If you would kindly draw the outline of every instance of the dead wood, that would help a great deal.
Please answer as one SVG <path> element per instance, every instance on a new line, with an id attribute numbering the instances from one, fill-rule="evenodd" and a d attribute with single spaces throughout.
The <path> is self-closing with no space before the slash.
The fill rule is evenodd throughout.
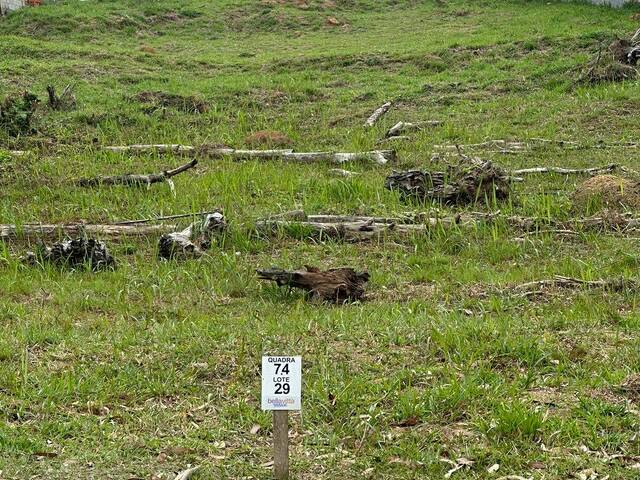
<path id="1" fill-rule="evenodd" d="M 221 211 L 216 209 L 212 211 L 206 211 L 194 213 L 177 214 L 173 215 L 160 216 L 151 218 L 132 220 L 128 220 L 112 222 L 110 225 L 131 225 L 147 223 L 156 222 L 167 220 L 195 217 L 200 217 L 212 214 L 218 213 Z"/>
<path id="2" fill-rule="evenodd" d="M 536 167 L 512 170 L 510 173 L 513 175 L 520 175 L 540 173 L 553 173 L 569 175 L 570 174 L 576 174 L 597 175 L 605 173 L 610 173 L 621 168 L 619 164 L 612 164 L 602 167 L 595 167 L 580 169 L 570 169 L 559 167 Z"/>
<path id="3" fill-rule="evenodd" d="M 33 265 L 44 263 L 49 263 L 60 267 L 64 267 L 73 269 L 84 268 L 89 268 L 94 271 L 113 269 L 117 266 L 115 260 L 108 251 L 105 243 L 91 238 L 77 238 L 55 243 L 50 246 L 41 245 L 36 252 L 28 252 L 23 258 L 23 262 Z"/>
<path id="4" fill-rule="evenodd" d="M 423 129 L 442 125 L 442 121 L 437 121 L 409 122 L 403 122 L 401 121 L 393 126 L 386 132 L 385 137 L 388 139 L 399 136 L 403 135 L 404 133 L 423 130 Z"/>
<path id="5" fill-rule="evenodd" d="M 324 215 L 306 215 L 301 209 L 273 216 L 267 219 L 259 220 L 256 224 L 257 231 L 266 234 L 281 232 L 289 232 L 294 235 L 300 235 L 312 238 L 336 238 L 348 241 L 362 241 L 375 240 L 389 236 L 409 238 L 424 234 L 435 229 L 464 228 L 477 228 L 483 225 L 502 224 L 509 228 L 525 232 L 554 231 L 572 234 L 585 230 L 624 232 L 640 230 L 640 218 L 634 218 L 629 215 L 612 212 L 606 212 L 602 215 L 574 219 L 569 221 L 555 221 L 540 217 L 505 216 L 499 213 L 488 213 L 474 212 L 442 217 L 431 217 L 424 213 L 406 214 L 400 217 L 379 217 Z"/>
<path id="6" fill-rule="evenodd" d="M 174 480 L 188 480 L 201 468 L 198 466 L 191 468 L 185 470 L 178 473 Z"/>
<path id="7" fill-rule="evenodd" d="M 149 188 L 151 184 L 165 182 L 171 183 L 171 178 L 196 166 L 198 160 L 194 159 L 188 163 L 171 170 L 167 170 L 159 173 L 151 174 L 128 174 L 117 176 L 100 176 L 93 178 L 88 178 L 77 180 L 76 185 L 84 187 L 120 185 L 133 186 L 140 186 L 145 185 Z"/>
<path id="8" fill-rule="evenodd" d="M 342 169 L 334 168 L 336 169 L 331 169 L 330 168 L 329 173 L 335 176 L 347 178 L 350 178 L 361 174 L 357 173 L 359 172 L 355 172 Z"/>
<path id="9" fill-rule="evenodd" d="M 5 224 L 0 226 L 0 241 L 6 242 L 20 239 L 33 240 L 59 239 L 65 237 L 97 237 L 103 239 L 117 240 L 125 238 L 152 236 L 172 231 L 177 228 L 173 225 L 121 225 L 99 224 L 43 224 L 17 225 Z"/>
<path id="10" fill-rule="evenodd" d="M 552 279 L 548 279 L 530 282 L 515 286 L 514 290 L 519 291 L 523 291 L 522 296 L 530 296 L 542 293 L 544 289 L 553 288 L 568 288 L 573 289 L 582 288 L 591 289 L 598 288 L 613 291 L 621 291 L 627 289 L 636 289 L 638 285 L 636 281 L 624 278 L 612 279 L 604 279 L 591 281 L 557 275 Z"/>
<path id="11" fill-rule="evenodd" d="M 387 189 L 400 192 L 404 197 L 416 199 L 420 201 L 435 201 L 445 204 L 461 205 L 474 203 L 488 199 L 504 200 L 509 196 L 511 179 L 506 171 L 488 161 L 467 158 L 468 162 L 452 168 L 450 172 L 425 172 L 418 170 L 399 172 L 395 171 L 386 178 L 385 185 Z"/>
<path id="12" fill-rule="evenodd" d="M 53 110 L 70 110 L 75 108 L 77 102 L 74 94 L 73 93 L 73 87 L 69 84 L 63 89 L 62 93 L 58 96 L 55 91 L 55 87 L 51 85 L 47 85 L 46 89 L 48 94 L 48 103 L 49 107 Z"/>
<path id="13" fill-rule="evenodd" d="M 276 267 L 264 270 L 257 270 L 258 279 L 273 281 L 279 286 L 287 286 L 302 289 L 309 293 L 311 298 L 334 303 L 343 303 L 347 301 L 355 301 L 364 299 L 365 285 L 370 275 L 366 272 L 357 272 L 351 268 L 339 268 L 322 271 L 315 267 L 306 266 L 305 270 L 287 271 Z"/>
<path id="14" fill-rule="evenodd" d="M 206 250 L 210 248 L 213 237 L 226 229 L 226 223 L 223 214 L 219 212 L 206 215 L 202 220 L 193 223 L 183 230 L 162 235 L 159 240 L 158 249 L 158 256 L 162 259 L 185 258 L 196 258 L 202 256 Z"/>
<path id="15" fill-rule="evenodd" d="M 392 105 L 392 102 L 387 102 L 381 106 L 372 113 L 370 117 L 366 120 L 365 125 L 367 127 L 371 127 L 389 110 Z"/>
<path id="16" fill-rule="evenodd" d="M 260 159 L 296 161 L 305 163 L 322 162 L 343 163 L 353 161 L 372 161 L 379 164 L 384 164 L 397 158 L 394 150 L 376 150 L 364 152 L 294 152 L 290 149 L 262 150 L 247 150 L 213 147 L 206 145 L 197 147 L 172 144 L 152 144 L 148 145 L 140 144 L 139 145 L 117 146 L 110 146 L 104 147 L 109 151 L 121 153 L 169 153 L 191 155 L 214 158 L 230 157 L 234 159 Z"/>

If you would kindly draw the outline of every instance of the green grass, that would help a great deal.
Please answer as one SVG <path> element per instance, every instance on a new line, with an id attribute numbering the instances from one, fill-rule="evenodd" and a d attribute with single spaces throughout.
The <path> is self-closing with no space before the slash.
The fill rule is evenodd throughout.
<path id="1" fill-rule="evenodd" d="M 503 225 L 433 232 L 406 242 L 389 239 L 368 244 L 308 240 L 298 228 L 269 239 L 256 235 L 253 225 L 258 217 L 299 207 L 311 213 L 391 215 L 432 205 L 408 205 L 382 185 L 392 168 L 444 168 L 444 160 L 431 160 L 435 144 L 539 137 L 577 141 L 586 145 L 636 140 L 640 134 L 638 81 L 576 87 L 579 71 L 604 41 L 635 32 L 634 7 L 616 10 L 579 3 L 528 1 L 309 0 L 305 1 L 68 1 L 20 11 L 0 20 L 0 90 L 7 95 L 28 89 L 42 97 L 33 136 L 0 137 L 0 223 L 103 222 L 223 207 L 230 229 L 206 258 L 183 262 L 157 262 L 155 239 L 110 244 L 120 268 L 99 274 L 24 267 L 16 258 L 31 246 L 22 241 L 0 246 L 0 478 L 169 478 L 189 464 L 203 466 L 197 478 L 270 478 L 270 415 L 259 410 L 261 353 L 301 354 L 304 362 L 303 412 L 292 416 L 291 461 L 294 478 L 442 478 L 457 457 L 475 461 L 450 478 L 493 478 L 511 474 L 538 479 L 564 479 L 590 467 L 614 480 L 638 478 L 638 400 L 615 388 L 627 375 L 640 371 L 638 292 L 562 291 L 531 300 L 515 295 L 506 287 L 559 274 L 588 279 L 638 276 L 638 238 L 587 232 L 568 238 L 542 233 L 519 242 L 517 233 Z M 262 129 L 279 130 L 291 138 L 297 151 L 372 149 L 387 128 L 399 121 L 442 120 L 443 126 L 418 133 L 397 146 L 399 162 L 385 167 L 358 163 L 346 167 L 362 174 L 351 179 L 335 179 L 328 164 L 306 165 L 202 159 L 196 169 L 175 178 L 177 196 L 161 183 L 148 190 L 123 187 L 83 189 L 71 185 L 75 177 L 159 171 L 183 161 L 173 156 L 128 156 L 102 152 L 102 145 L 137 143 L 220 143 L 243 148 L 246 135 Z M 308 303 L 301 294 L 258 282 L 253 270 L 275 264 L 284 267 L 349 265 L 370 270 L 369 301 L 340 307 Z M 570 218 L 570 195 L 580 177 L 528 176 L 506 205 L 472 207 L 559 219 Z M 519 155 L 482 154 L 506 167 L 623 165 L 638 170 L 639 152 L 633 149 L 568 150 L 550 146 Z M 134 97 L 145 90 L 203 98 L 210 108 L 200 115 L 170 107 L 153 111 Z M 52 112 L 44 105 L 46 84 L 76 85 L 77 110 Z M 361 127 L 372 110 L 390 98 L 397 103 L 373 129 Z M 4 153 L 17 148 L 33 152 L 21 158 Z M 414 416 L 418 425 L 401 426 Z M 498 462 L 496 475 L 486 470 Z"/>

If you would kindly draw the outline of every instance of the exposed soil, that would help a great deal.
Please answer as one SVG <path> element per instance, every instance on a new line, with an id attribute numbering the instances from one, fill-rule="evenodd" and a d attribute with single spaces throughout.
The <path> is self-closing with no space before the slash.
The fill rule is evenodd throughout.
<path id="1" fill-rule="evenodd" d="M 261 130 L 263 131 L 258 131 L 246 137 L 244 141 L 245 144 L 254 147 L 288 147 L 292 146 L 293 142 L 290 138 L 281 132 L 269 130 Z"/>
<path id="2" fill-rule="evenodd" d="M 598 210 L 604 208 L 618 211 L 628 209 L 640 209 L 640 183 L 629 179 L 614 175 L 599 175 L 588 179 L 578 186 L 572 196 L 573 210 L 582 212 Z"/>
<path id="3" fill-rule="evenodd" d="M 205 113 L 209 108 L 207 102 L 195 96 L 186 96 L 159 91 L 143 91 L 136 95 L 136 100 L 145 103 L 150 104 L 155 107 L 165 107 L 174 108 L 186 113 Z"/>

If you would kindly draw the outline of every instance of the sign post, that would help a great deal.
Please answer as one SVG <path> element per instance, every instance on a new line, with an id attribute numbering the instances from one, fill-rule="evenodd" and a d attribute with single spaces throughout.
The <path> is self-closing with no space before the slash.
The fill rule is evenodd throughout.
<path id="1" fill-rule="evenodd" d="M 287 480 L 289 476 L 288 431 L 288 414 L 290 410 L 301 410 L 301 388 L 302 384 L 301 373 L 301 356 L 262 356 L 262 410 L 273 410 L 274 465 L 274 475 L 276 480 Z"/>

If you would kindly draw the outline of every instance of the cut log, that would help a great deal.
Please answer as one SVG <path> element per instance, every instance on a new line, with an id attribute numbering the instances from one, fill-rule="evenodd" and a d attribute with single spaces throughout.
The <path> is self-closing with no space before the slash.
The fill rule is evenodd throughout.
<path id="1" fill-rule="evenodd" d="M 51 246 L 41 246 L 37 252 L 29 252 L 21 259 L 26 263 L 33 265 L 37 265 L 41 263 L 49 263 L 60 267 L 64 267 L 72 269 L 89 268 L 94 271 L 110 269 L 114 269 L 116 265 L 115 259 L 110 255 L 104 242 L 89 238 L 77 238 L 52 244 Z"/>
<path id="2" fill-rule="evenodd" d="M 178 473 L 174 480 L 189 480 L 194 474 L 200 470 L 200 469 L 199 465 L 195 467 L 189 468 Z"/>
<path id="3" fill-rule="evenodd" d="M 53 239 L 57 239 L 65 237 L 79 237 L 83 236 L 96 237 L 103 239 L 116 240 L 124 238 L 152 236 L 176 230 L 176 226 L 172 225 L 120 225 L 98 224 L 41 224 L 39 225 L 0 225 L 0 241 L 10 241 L 19 239 L 32 240 L 36 239 L 40 240 Z"/>
<path id="4" fill-rule="evenodd" d="M 412 122 L 403 122 L 401 121 L 393 126 L 386 132 L 385 137 L 388 139 L 399 136 L 403 135 L 405 133 L 415 131 L 419 131 L 426 128 L 434 127 L 442 125 L 442 121 L 429 121 L 410 123 Z"/>
<path id="5" fill-rule="evenodd" d="M 370 117 L 366 120 L 365 125 L 367 127 L 371 127 L 389 110 L 392 105 L 392 102 L 387 102 L 373 112 Z"/>
<path id="6" fill-rule="evenodd" d="M 223 215 L 219 212 L 207 215 L 200 221 L 194 222 L 182 231 L 170 233 L 160 236 L 158 248 L 158 256 L 162 259 L 187 258 L 196 258 L 202 256 L 205 250 L 209 249 L 214 235 L 224 231 L 226 228 L 226 223 Z"/>
<path id="7" fill-rule="evenodd" d="M 276 267 L 264 270 L 257 270 L 258 279 L 273 281 L 279 286 L 287 286 L 302 289 L 309 293 L 311 298 L 334 303 L 341 303 L 364 299 L 365 285 L 370 275 L 366 272 L 357 272 L 351 268 L 339 268 L 322 271 L 317 268 L 306 266 L 306 270 L 287 271 Z"/>
<path id="8" fill-rule="evenodd" d="M 171 170 L 167 170 L 159 173 L 151 174 L 128 174 L 117 176 L 100 176 L 93 178 L 88 178 L 77 180 L 76 185 L 84 187 L 117 185 L 136 186 L 146 185 L 148 187 L 152 184 L 156 183 L 167 182 L 173 177 L 192 168 L 197 164 L 197 160 L 193 159 L 188 163 Z"/>
<path id="9" fill-rule="evenodd" d="M 511 180 L 506 171 L 488 161 L 483 161 L 479 159 L 469 159 L 470 163 L 454 168 L 450 173 L 438 172 L 425 172 L 417 170 L 402 172 L 394 172 L 386 178 L 385 185 L 387 189 L 400 192 L 404 197 L 416 199 L 420 201 L 436 201 L 444 204 L 457 205 L 471 204 L 488 199 L 504 200 L 509 197 Z"/>

